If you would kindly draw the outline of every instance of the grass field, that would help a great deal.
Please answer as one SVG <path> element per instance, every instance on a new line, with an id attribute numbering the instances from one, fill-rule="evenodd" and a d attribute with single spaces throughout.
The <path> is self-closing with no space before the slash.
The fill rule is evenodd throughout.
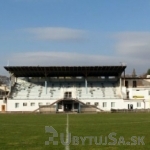
<path id="1" fill-rule="evenodd" d="M 101 114 L 68 114 L 68 129 L 72 136 L 72 141 L 74 137 L 76 140 L 71 142 L 71 143 L 68 147 L 61 144 L 60 133 L 64 133 L 65 137 L 66 135 L 67 114 L 6 114 L 0 114 L 0 150 L 41 150 L 58 149 L 63 150 L 67 149 L 74 150 L 100 150 L 98 149 L 111 150 L 125 149 L 132 150 L 130 149 L 137 150 L 146 150 L 150 149 L 150 113 L 103 113 Z M 58 141 L 58 145 L 53 145 L 51 141 L 49 145 L 45 145 L 45 141 L 48 141 L 52 134 L 45 132 L 45 126 L 52 126 L 58 133 L 58 137 L 54 137 L 55 141 Z M 113 141 L 108 137 L 109 134 L 114 132 L 117 134 L 112 136 L 115 137 L 117 141 L 117 144 L 113 145 L 112 144 Z M 145 146 L 141 142 L 139 146 L 135 141 L 138 136 L 142 137 L 142 136 L 146 137 L 143 139 Z M 96 136 L 98 139 L 101 136 L 103 142 L 98 144 L 100 145 L 96 145 L 95 140 Z M 134 143 L 137 145 L 122 145 L 127 143 L 126 142 Z M 131 140 L 131 136 L 136 136 L 132 142 Z M 89 136 L 93 136 L 90 143 Z M 81 139 L 85 138 L 85 143 Z M 105 138 L 107 136 L 107 144 Z M 66 137 L 62 139 L 65 141 Z"/>

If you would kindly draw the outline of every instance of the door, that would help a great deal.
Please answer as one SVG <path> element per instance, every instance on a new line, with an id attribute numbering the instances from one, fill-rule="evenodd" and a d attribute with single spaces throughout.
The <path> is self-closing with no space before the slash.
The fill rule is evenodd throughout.
<path id="1" fill-rule="evenodd" d="M 133 109 L 133 104 L 128 104 L 128 109 L 132 109 L 131 110 Z"/>
<path id="2" fill-rule="evenodd" d="M 125 81 L 125 87 L 128 88 L 128 81 Z"/>
<path id="3" fill-rule="evenodd" d="M 5 111 L 5 105 L 2 105 L 1 108 L 2 111 Z"/>

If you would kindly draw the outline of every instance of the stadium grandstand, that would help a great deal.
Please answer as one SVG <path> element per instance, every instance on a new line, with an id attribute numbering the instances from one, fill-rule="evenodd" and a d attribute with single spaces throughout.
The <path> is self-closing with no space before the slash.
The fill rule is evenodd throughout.
<path id="1" fill-rule="evenodd" d="M 120 65 L 122 66 L 9 66 L 3 67 L 8 71 L 10 75 L 10 90 L 6 97 L 2 100 L 0 100 L 0 104 L 1 106 L 0 111 L 7 112 L 49 112 L 53 113 L 60 112 L 93 112 L 110 111 L 113 109 L 148 109 L 150 106 L 149 98 L 150 100 L 150 88 L 149 81 L 142 79 L 142 81 L 137 78 L 125 78 L 125 72 L 126 66 Z"/>

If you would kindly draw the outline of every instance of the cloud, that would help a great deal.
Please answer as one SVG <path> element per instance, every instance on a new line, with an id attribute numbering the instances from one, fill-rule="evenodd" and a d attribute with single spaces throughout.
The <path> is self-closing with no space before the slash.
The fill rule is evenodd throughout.
<path id="1" fill-rule="evenodd" d="M 94 65 L 99 66 L 103 66 L 107 65 L 111 66 L 116 65 L 121 65 L 121 62 L 127 65 L 126 73 L 130 75 L 135 67 L 137 74 L 142 74 L 146 72 L 148 68 L 146 67 L 150 64 L 149 60 L 145 59 L 141 59 L 139 64 L 139 59 L 136 57 L 130 58 L 132 57 L 122 56 L 118 56 L 98 55 L 83 54 L 79 53 L 63 52 L 46 52 L 40 51 L 42 52 L 28 52 L 16 53 L 10 56 L 9 58 L 10 62 L 10 66 L 92 66 Z"/>
<path id="2" fill-rule="evenodd" d="M 78 41 L 87 39 L 87 32 L 86 32 L 82 30 L 68 28 L 58 27 L 40 27 L 36 28 L 28 28 L 23 30 L 29 33 L 33 36 L 33 38 L 40 40 L 58 41 Z"/>
<path id="3" fill-rule="evenodd" d="M 115 45 L 116 54 L 123 56 L 134 57 L 136 57 L 140 59 L 149 59 L 150 51 L 150 32 L 124 32 L 116 34 L 115 35 L 115 39 L 117 40 L 116 47 Z"/>
<path id="4" fill-rule="evenodd" d="M 64 65 L 68 66 L 75 65 L 75 66 L 78 65 L 80 66 L 85 65 L 103 65 L 114 64 L 119 65 L 119 63 L 116 59 L 115 57 L 109 56 L 94 55 L 86 54 L 75 53 L 65 52 L 28 52 L 24 53 L 18 53 L 11 56 L 10 61 L 12 64 L 9 65 L 37 65 L 35 66 L 41 65 L 45 65 L 49 66 L 50 65 L 54 65 L 59 66 L 59 65 L 63 66 Z"/>
<path id="5" fill-rule="evenodd" d="M 29 52 L 15 53 L 9 56 L 10 64 L 12 66 L 16 65 L 25 66 L 29 66 L 33 65 L 36 66 L 40 65 L 40 66 L 44 65 L 49 66 L 82 66 L 89 65 L 87 66 L 97 65 L 101 66 L 106 65 L 120 65 L 120 61 L 126 64 L 127 66 L 126 73 L 131 74 L 134 67 L 136 70 L 137 74 L 142 74 L 146 72 L 150 65 L 149 57 L 150 55 L 150 32 L 122 32 L 120 33 L 116 33 L 113 37 L 116 41 L 115 45 L 114 43 L 114 48 L 112 48 L 114 51 L 113 56 L 110 54 L 101 55 L 99 52 L 99 54 L 91 55 L 87 53 L 81 53 L 73 52 L 75 53 L 67 52 L 58 52 L 53 51 L 49 52 L 43 51 L 33 52 Z M 64 37 L 62 36 L 63 34 L 60 36 L 58 35 L 53 39 L 50 40 L 71 40 L 70 36 L 67 36 L 68 34 Z M 60 29 L 64 29 L 63 32 L 68 31 L 64 33 L 74 33 L 76 30 L 64 28 L 58 28 Z M 57 28 L 47 28 L 50 29 L 49 33 L 53 31 L 57 31 L 57 34 L 59 30 L 54 30 Z M 41 31 L 40 28 L 35 29 L 39 29 L 35 31 Z M 44 29 L 45 32 L 48 31 L 45 27 Z M 48 37 L 50 36 L 47 37 L 50 41 L 49 37 L 53 38 L 53 36 Z M 46 39 L 43 36 L 42 39 Z M 74 35 L 76 34 L 72 34 L 70 35 Z M 43 32 L 43 27 L 42 30 Z M 82 29 L 81 32 L 82 34 Z M 79 36 L 74 36 L 77 37 Z"/>

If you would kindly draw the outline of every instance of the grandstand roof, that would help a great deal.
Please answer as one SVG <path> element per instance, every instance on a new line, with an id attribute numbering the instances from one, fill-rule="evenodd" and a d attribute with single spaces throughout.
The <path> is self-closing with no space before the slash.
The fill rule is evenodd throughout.
<path id="1" fill-rule="evenodd" d="M 4 68 L 12 74 L 17 77 L 46 77 L 44 76 L 51 77 L 60 77 L 67 76 L 67 77 L 71 76 L 75 77 L 76 76 L 120 76 L 124 70 L 125 70 L 126 66 L 5 66 Z"/>

